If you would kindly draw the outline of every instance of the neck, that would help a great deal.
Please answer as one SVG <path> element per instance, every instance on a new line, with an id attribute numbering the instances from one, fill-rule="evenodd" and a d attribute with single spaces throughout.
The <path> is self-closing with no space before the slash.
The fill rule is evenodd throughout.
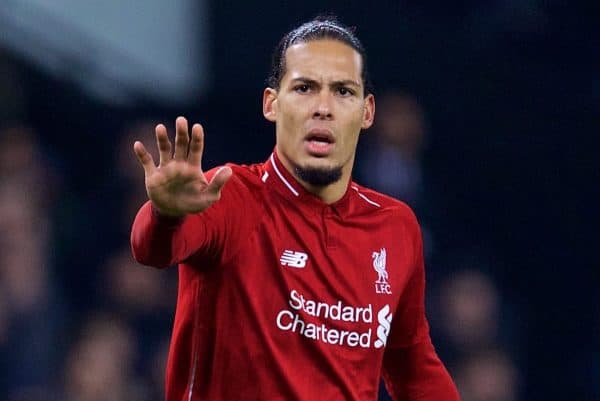
<path id="1" fill-rule="evenodd" d="M 326 186 L 315 186 L 308 183 L 302 180 L 294 174 L 294 176 L 297 180 L 307 191 L 320 198 L 323 202 L 327 204 L 331 204 L 336 202 L 342 198 L 346 191 L 350 177 L 349 175 L 342 174 L 342 177 L 336 182 Z"/>
<path id="2" fill-rule="evenodd" d="M 327 185 L 314 185 L 304 180 L 298 176 L 295 166 L 284 156 L 277 151 L 278 158 L 284 167 L 306 191 L 320 198 L 325 204 L 331 204 L 341 199 L 344 195 L 347 189 L 351 176 L 351 172 L 353 164 L 353 158 L 342 166 L 342 172 L 340 178 L 336 181 Z"/>

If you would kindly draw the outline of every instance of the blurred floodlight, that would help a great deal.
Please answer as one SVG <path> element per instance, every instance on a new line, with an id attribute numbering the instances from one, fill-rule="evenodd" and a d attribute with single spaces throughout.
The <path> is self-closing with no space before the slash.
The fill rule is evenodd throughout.
<path id="1" fill-rule="evenodd" d="M 126 103 L 141 99 L 179 104 L 201 93 L 208 82 L 207 38 L 208 32 L 206 2 L 201 0 L 156 0 L 134 1 L 110 0 L 1 0 L 0 5 L 0 45 L 8 48 L 56 75 L 65 77 L 76 82 L 93 94 L 111 102 Z"/>

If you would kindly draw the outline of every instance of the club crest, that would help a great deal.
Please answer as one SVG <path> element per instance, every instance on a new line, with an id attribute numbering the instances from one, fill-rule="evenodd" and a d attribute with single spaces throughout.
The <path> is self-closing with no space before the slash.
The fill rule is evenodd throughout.
<path id="1" fill-rule="evenodd" d="M 372 252 L 373 266 L 374 270 L 377 272 L 378 276 L 375 282 L 375 287 L 376 293 L 381 294 L 391 294 L 391 287 L 388 281 L 388 273 L 386 269 L 386 248 L 381 248 L 379 252 Z"/>

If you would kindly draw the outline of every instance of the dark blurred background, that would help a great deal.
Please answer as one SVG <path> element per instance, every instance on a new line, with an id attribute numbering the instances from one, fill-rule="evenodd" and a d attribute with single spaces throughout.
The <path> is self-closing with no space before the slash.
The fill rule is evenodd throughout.
<path id="1" fill-rule="evenodd" d="M 599 10 L 596 4 L 532 0 L 357 2 L 353 3 L 304 1 L 295 3 L 174 0 L 123 4 L 115 0 L 91 3 L 68 0 L 1 0 L 0 5 L 0 400 L 161 401 L 164 367 L 176 296 L 176 269 L 161 272 L 135 265 L 129 253 L 128 234 L 135 211 L 144 201 L 143 173 L 132 153 L 133 140 L 140 139 L 153 148 L 153 126 L 160 121 L 171 127 L 179 114 L 204 124 L 206 133 L 205 166 L 212 167 L 226 161 L 245 163 L 265 161 L 274 146 L 274 129 L 261 115 L 261 97 L 273 47 L 286 31 L 321 12 L 333 12 L 355 29 L 367 48 L 377 99 L 376 124 L 362 135 L 355 168 L 356 181 L 404 200 L 414 208 L 424 228 L 428 281 L 427 304 L 435 345 L 459 386 L 464 401 L 600 400 L 600 336 L 597 189 L 600 169 L 596 157 L 600 119 Z"/>

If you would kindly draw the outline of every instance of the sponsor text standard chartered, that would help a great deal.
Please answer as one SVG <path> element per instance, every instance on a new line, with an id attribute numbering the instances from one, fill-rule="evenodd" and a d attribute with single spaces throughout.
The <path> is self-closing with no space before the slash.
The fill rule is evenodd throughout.
<path id="1" fill-rule="evenodd" d="M 283 309 L 277 314 L 276 323 L 280 330 L 294 332 L 308 338 L 328 344 L 345 345 L 352 347 L 368 348 L 371 346 L 372 328 L 362 332 L 332 328 L 323 323 L 317 324 L 305 322 L 296 311 L 302 311 L 310 316 L 351 323 L 364 323 L 371 324 L 373 320 L 373 309 L 371 303 L 364 307 L 356 307 L 345 305 L 340 301 L 332 304 L 305 299 L 303 295 L 299 294 L 295 289 L 290 292 L 289 305 L 294 311 L 287 309 Z M 378 340 L 373 344 L 377 349 L 384 345 L 388 335 L 391 316 L 389 305 L 385 305 L 378 313 Z"/>

